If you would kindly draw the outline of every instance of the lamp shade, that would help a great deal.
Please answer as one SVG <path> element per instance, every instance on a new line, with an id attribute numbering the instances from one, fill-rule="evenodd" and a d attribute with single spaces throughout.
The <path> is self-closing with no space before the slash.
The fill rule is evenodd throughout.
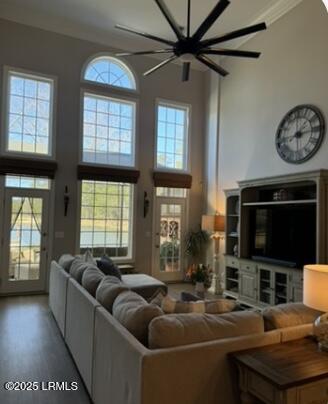
<path id="1" fill-rule="evenodd" d="M 309 265 L 304 267 L 304 296 L 303 298 L 304 304 L 314 309 L 324 312 L 328 312 L 328 265 Z"/>
<path id="2" fill-rule="evenodd" d="M 202 230 L 204 230 L 210 233 L 220 232 L 224 232 L 225 230 L 225 216 L 221 215 L 203 215 L 202 218 Z"/>

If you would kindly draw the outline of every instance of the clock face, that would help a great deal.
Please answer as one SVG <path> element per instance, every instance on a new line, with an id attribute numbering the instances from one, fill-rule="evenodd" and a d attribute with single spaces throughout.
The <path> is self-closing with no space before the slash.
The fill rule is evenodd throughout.
<path id="1" fill-rule="evenodd" d="M 276 146 L 278 153 L 282 159 L 289 163 L 298 164 L 302 163 L 310 159 L 319 149 L 325 134 L 325 121 L 323 116 L 319 109 L 310 105 L 301 105 L 296 107 L 289 112 L 287 114 L 279 125 L 276 136 Z"/>

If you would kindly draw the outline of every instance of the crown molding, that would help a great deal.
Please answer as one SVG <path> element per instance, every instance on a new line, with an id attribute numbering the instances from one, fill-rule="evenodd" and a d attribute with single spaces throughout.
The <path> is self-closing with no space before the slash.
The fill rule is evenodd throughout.
<path id="1" fill-rule="evenodd" d="M 260 14 L 248 24 L 253 25 L 264 21 L 268 27 L 274 23 L 294 8 L 304 0 L 278 0 L 276 3 Z M 260 32 L 249 35 L 239 40 L 235 41 L 235 45 L 234 48 L 238 48 L 247 42 L 260 33 Z"/>

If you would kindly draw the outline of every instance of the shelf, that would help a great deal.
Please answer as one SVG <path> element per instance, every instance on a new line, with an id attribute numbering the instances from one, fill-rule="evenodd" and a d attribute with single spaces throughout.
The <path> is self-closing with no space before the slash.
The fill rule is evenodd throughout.
<path id="1" fill-rule="evenodd" d="M 239 283 L 239 280 L 237 279 L 231 278 L 227 278 L 226 277 L 227 281 L 231 281 L 237 283 Z"/>
<path id="2" fill-rule="evenodd" d="M 236 214 L 229 214 L 226 216 L 231 217 L 239 218 L 240 215 Z"/>
<path id="3" fill-rule="evenodd" d="M 317 200 L 315 199 L 307 199 L 305 200 L 298 200 L 278 201 L 258 202 L 247 202 L 243 203 L 243 206 L 247 207 L 258 206 L 265 206 L 284 205 L 288 205 L 307 204 L 313 204 L 317 203 Z"/>
<path id="4" fill-rule="evenodd" d="M 283 283 L 277 282 L 276 283 L 275 282 L 276 286 L 283 287 L 287 287 L 287 283 Z"/>
<path id="5" fill-rule="evenodd" d="M 276 294 L 276 296 L 277 298 L 287 300 L 287 296 L 285 295 Z"/>
<path id="6" fill-rule="evenodd" d="M 271 295 L 273 291 L 272 290 L 264 289 L 259 292 L 261 293 L 270 294 Z"/>

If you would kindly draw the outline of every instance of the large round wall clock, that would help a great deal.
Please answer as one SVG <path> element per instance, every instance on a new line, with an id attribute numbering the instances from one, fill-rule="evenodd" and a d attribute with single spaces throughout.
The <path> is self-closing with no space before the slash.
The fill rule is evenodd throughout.
<path id="1" fill-rule="evenodd" d="M 276 146 L 278 153 L 282 159 L 289 163 L 296 164 L 300 164 L 308 160 L 316 154 L 322 143 L 325 133 L 325 120 L 321 112 L 317 107 L 310 105 L 300 105 L 288 112 L 279 125 L 276 135 Z"/>

